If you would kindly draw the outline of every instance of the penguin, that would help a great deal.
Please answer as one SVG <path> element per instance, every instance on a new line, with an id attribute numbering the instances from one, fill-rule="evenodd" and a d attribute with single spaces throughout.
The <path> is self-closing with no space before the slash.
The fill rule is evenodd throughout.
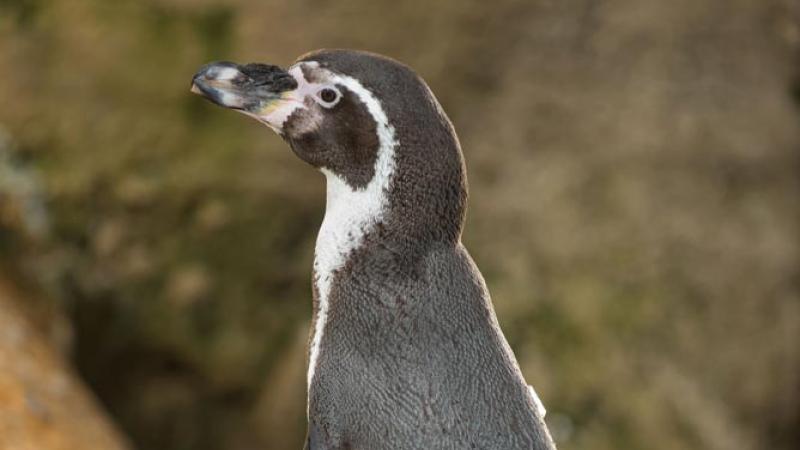
<path id="1" fill-rule="evenodd" d="M 286 141 L 295 155 L 323 173 L 326 179 L 326 209 L 316 242 L 313 266 L 313 306 L 308 355 L 306 449 L 556 449 L 543 418 L 545 412 L 534 390 L 525 381 L 515 357 L 498 324 L 484 279 L 461 241 L 467 203 L 467 180 L 463 153 L 451 122 L 427 84 L 409 67 L 385 56 L 355 50 L 320 50 L 302 56 L 286 70 L 273 64 L 216 62 L 203 66 L 193 77 L 190 90 L 223 107 L 236 110 L 270 127 Z"/>

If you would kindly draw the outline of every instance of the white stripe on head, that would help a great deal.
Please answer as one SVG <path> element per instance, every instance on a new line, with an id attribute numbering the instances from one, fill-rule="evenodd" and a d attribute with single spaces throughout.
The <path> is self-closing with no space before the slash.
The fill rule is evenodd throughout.
<path id="1" fill-rule="evenodd" d="M 317 314 L 311 343 L 307 379 L 309 391 L 314 378 L 329 307 L 329 296 L 333 279 L 337 270 L 343 266 L 350 254 L 362 244 L 364 236 L 371 231 L 383 218 L 386 212 L 388 201 L 386 193 L 395 170 L 395 151 L 398 145 L 394 129 L 389 123 L 388 118 L 379 100 L 355 79 L 344 75 L 332 74 L 329 81 L 344 87 L 357 96 L 364 105 L 375 122 L 379 141 L 379 147 L 373 177 L 363 189 L 354 189 L 341 177 L 326 169 L 320 170 L 325 174 L 327 181 L 327 195 L 326 212 L 316 242 L 314 263 L 315 285 L 319 296 Z"/>

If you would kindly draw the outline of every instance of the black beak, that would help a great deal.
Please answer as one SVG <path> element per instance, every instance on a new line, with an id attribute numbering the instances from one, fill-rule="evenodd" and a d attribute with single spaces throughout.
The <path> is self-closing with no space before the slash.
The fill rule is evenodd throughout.
<path id="1" fill-rule="evenodd" d="M 254 112 L 263 108 L 267 103 L 280 97 L 283 92 L 290 91 L 298 87 L 295 79 L 283 69 L 277 66 L 255 63 L 240 65 L 231 62 L 223 61 L 210 63 L 202 67 L 192 78 L 191 92 L 198 94 L 219 105 L 227 108 Z"/>

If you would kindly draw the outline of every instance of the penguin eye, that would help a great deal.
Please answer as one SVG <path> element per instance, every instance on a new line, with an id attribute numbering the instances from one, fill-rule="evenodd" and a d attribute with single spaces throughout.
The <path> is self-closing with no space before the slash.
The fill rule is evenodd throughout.
<path id="1" fill-rule="evenodd" d="M 339 97 L 339 93 L 335 90 L 330 88 L 324 88 L 318 93 L 319 98 L 325 106 L 329 107 L 333 105 L 337 101 Z"/>

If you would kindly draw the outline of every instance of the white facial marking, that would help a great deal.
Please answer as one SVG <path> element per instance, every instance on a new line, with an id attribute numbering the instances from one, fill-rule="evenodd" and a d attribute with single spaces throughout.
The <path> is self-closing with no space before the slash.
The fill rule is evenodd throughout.
<path id="1" fill-rule="evenodd" d="M 351 253 L 361 245 L 365 235 L 373 229 L 375 225 L 381 221 L 386 211 L 388 200 L 386 196 L 392 176 L 395 170 L 395 150 L 398 145 L 394 129 L 389 123 L 385 112 L 380 103 L 370 91 L 365 88 L 355 79 L 340 75 L 332 75 L 332 82 L 345 87 L 363 102 L 376 124 L 379 141 L 379 147 L 374 176 L 364 189 L 353 189 L 338 175 L 326 169 L 320 170 L 325 174 L 327 181 L 327 196 L 326 213 L 317 238 L 314 263 L 315 283 L 318 293 L 318 311 L 310 348 L 310 358 L 307 378 L 309 390 L 314 377 L 329 308 L 329 297 L 332 281 L 337 270 L 342 267 Z"/>
<path id="2" fill-rule="evenodd" d="M 264 123 L 278 133 L 282 132 L 286 120 L 296 111 L 300 109 L 309 109 L 305 102 L 307 97 L 314 97 L 318 91 L 327 86 L 323 84 L 310 82 L 306 79 L 302 69 L 303 66 L 314 68 L 318 67 L 318 63 L 314 62 L 301 62 L 291 67 L 288 72 L 297 82 L 298 88 L 283 94 L 281 100 L 276 101 L 264 111 L 258 114 L 250 114 L 258 120 Z M 305 124 L 305 129 L 298 130 L 298 132 L 305 132 L 313 130 L 318 122 Z"/>

